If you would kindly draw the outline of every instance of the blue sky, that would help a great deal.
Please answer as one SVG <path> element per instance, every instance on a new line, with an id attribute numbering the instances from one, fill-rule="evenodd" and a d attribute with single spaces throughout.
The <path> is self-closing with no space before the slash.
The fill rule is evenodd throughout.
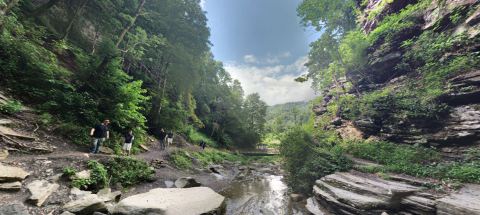
<path id="1" fill-rule="evenodd" d="M 315 97 L 309 83 L 303 84 L 297 83 L 292 80 L 307 71 L 303 65 L 306 61 L 310 42 L 314 41 L 320 35 L 311 29 L 306 29 L 301 25 L 295 9 L 301 0 L 202 0 L 202 7 L 207 12 L 208 24 L 211 30 L 211 36 L 210 40 L 213 45 L 212 51 L 216 59 L 224 62 L 225 68 L 233 77 L 241 82 L 246 94 L 258 92 L 264 101 L 271 105 L 288 102 L 308 100 Z"/>

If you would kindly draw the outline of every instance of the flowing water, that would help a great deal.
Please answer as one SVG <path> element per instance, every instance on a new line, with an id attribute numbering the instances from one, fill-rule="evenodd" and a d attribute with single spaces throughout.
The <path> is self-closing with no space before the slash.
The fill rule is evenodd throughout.
<path id="1" fill-rule="evenodd" d="M 307 214 L 301 204 L 297 203 L 291 202 L 287 192 L 288 188 L 283 180 L 283 176 L 273 175 L 264 175 L 253 179 L 235 182 L 226 190 L 222 194 L 227 197 L 226 204 L 227 202 L 226 215 L 288 215 L 292 214 L 294 215 Z"/>

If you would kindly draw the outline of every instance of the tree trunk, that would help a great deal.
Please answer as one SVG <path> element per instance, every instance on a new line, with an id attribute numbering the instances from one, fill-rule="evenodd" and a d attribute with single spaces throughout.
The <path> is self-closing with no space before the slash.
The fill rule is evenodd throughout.
<path id="1" fill-rule="evenodd" d="M 117 49 L 118 48 L 120 44 L 123 40 L 126 34 L 130 29 L 130 28 L 134 26 L 135 23 L 143 8 L 146 1 L 147 0 L 141 0 L 139 7 L 138 7 L 134 17 L 130 24 L 126 26 L 121 33 L 119 38 L 116 44 Z"/>
<path id="2" fill-rule="evenodd" d="M 81 6 L 75 11 L 74 15 L 70 21 L 65 33 L 62 38 L 63 39 L 67 39 L 68 36 L 72 28 L 74 23 L 77 19 L 81 12 L 88 2 L 90 0 L 84 0 Z"/>
<path id="3" fill-rule="evenodd" d="M 41 15 L 47 11 L 57 3 L 61 0 L 51 0 L 46 3 L 38 7 L 37 9 L 33 10 L 32 14 L 33 16 L 37 16 Z"/>
<path id="4" fill-rule="evenodd" d="M 96 29 L 94 39 L 93 41 L 91 55 L 95 54 L 97 42 L 98 42 L 100 35 L 100 34 Z"/>

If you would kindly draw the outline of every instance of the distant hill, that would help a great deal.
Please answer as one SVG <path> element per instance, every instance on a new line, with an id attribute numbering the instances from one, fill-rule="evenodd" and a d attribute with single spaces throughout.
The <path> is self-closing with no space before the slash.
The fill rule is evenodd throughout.
<path id="1" fill-rule="evenodd" d="M 266 133 L 282 133 L 287 129 L 296 125 L 300 125 L 305 123 L 309 120 L 311 113 L 311 105 L 307 102 L 301 101 L 303 102 L 293 102 L 271 106 L 267 107 L 266 124 Z"/>

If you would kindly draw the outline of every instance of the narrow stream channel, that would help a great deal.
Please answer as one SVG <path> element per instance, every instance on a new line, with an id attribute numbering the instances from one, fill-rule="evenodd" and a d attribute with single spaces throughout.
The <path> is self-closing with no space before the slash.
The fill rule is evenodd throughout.
<path id="1" fill-rule="evenodd" d="M 235 182 L 227 189 L 222 192 L 222 194 L 227 197 L 226 204 L 227 202 L 226 215 L 243 215 L 247 214 L 258 215 L 288 215 L 292 214 L 294 215 L 307 214 L 301 204 L 290 201 L 288 193 L 288 188 L 283 180 L 283 176 L 275 175 L 264 175 L 253 179 Z"/>

